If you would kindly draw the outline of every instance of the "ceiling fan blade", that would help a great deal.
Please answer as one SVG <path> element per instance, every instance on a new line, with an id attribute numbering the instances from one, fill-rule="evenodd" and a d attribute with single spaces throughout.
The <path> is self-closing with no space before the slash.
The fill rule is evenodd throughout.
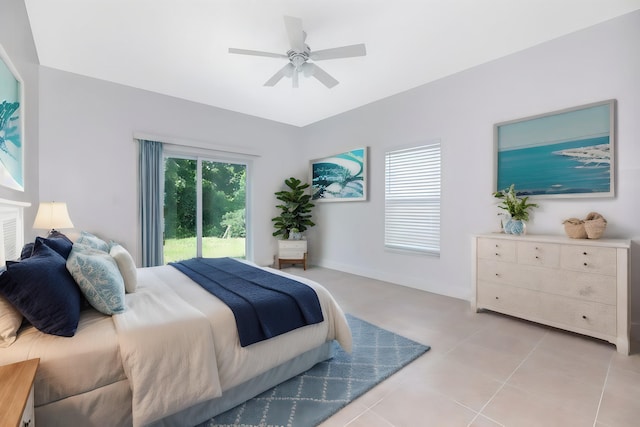
<path id="1" fill-rule="evenodd" d="M 272 76 L 268 81 L 264 83 L 264 86 L 272 87 L 276 85 L 283 77 L 291 77 L 294 71 L 294 68 L 292 64 L 288 63 Z"/>
<path id="2" fill-rule="evenodd" d="M 314 77 L 328 88 L 332 88 L 338 84 L 339 82 L 315 64 L 311 63 L 305 63 L 302 68 L 306 76 L 312 76 Z"/>
<path id="3" fill-rule="evenodd" d="M 281 58 L 288 58 L 288 55 L 267 52 L 251 50 L 233 48 L 229 48 L 229 53 L 238 54 L 258 56 L 268 57 Z"/>
<path id="4" fill-rule="evenodd" d="M 285 25 L 291 47 L 294 51 L 301 52 L 305 51 L 305 46 L 304 42 L 306 35 L 303 30 L 302 25 L 302 20 L 299 18 L 287 16 L 284 16 Z"/>
<path id="5" fill-rule="evenodd" d="M 366 56 L 366 49 L 365 44 L 356 44 L 352 45 L 327 49 L 311 52 L 310 57 L 311 59 L 316 61 L 320 60 L 333 59 L 355 57 L 362 56 Z"/>

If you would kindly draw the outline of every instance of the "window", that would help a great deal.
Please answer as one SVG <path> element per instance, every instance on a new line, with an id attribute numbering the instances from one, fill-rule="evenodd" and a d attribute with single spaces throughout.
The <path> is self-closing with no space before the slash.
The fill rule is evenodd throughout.
<path id="1" fill-rule="evenodd" d="M 421 252 L 439 255 L 440 251 L 440 206 L 441 184 L 441 155 L 440 140 L 435 142 L 411 148 L 390 151 L 385 154 L 385 247 L 395 249 Z"/>
<path id="2" fill-rule="evenodd" d="M 0 265 L 4 266 L 6 260 L 15 260 L 19 259 L 21 250 L 23 243 L 23 212 L 24 206 L 30 206 L 19 202 L 7 202 L 0 199 Z"/>
<path id="3" fill-rule="evenodd" d="M 246 257 L 246 226 L 245 222 L 246 202 L 246 185 L 247 165 L 242 163 L 210 160 L 198 157 L 169 155 L 165 157 L 164 182 L 164 232 L 163 247 L 165 263 L 196 257 Z"/>

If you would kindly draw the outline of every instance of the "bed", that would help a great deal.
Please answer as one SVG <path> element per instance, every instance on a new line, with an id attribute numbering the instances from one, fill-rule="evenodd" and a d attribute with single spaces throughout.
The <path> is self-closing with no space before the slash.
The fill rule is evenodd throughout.
<path id="1" fill-rule="evenodd" d="M 136 278 L 136 291 L 125 294 L 123 311 L 109 315 L 89 306 L 82 309 L 76 332 L 70 337 L 57 336 L 42 332 L 32 325 L 22 325 L 11 345 L 0 349 L 0 365 L 33 358 L 41 358 L 35 382 L 35 412 L 38 426 L 125 426 L 129 425 L 194 426 L 331 357 L 332 342 L 336 340 L 347 351 L 351 351 L 351 334 L 343 312 L 328 291 L 318 283 L 269 268 L 253 267 L 302 282 L 316 291 L 324 320 L 244 347 L 240 343 L 234 315 L 229 307 L 176 268 L 168 265 L 124 272 L 124 276 L 134 274 Z"/>

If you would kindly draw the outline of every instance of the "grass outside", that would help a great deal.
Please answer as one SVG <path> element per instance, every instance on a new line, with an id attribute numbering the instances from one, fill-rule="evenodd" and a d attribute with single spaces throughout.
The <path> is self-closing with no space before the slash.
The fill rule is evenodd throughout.
<path id="1" fill-rule="evenodd" d="M 228 257 L 245 258 L 245 238 L 229 238 L 205 237 L 203 240 L 203 257 L 211 258 L 224 257 Z M 191 238 L 177 239 L 166 239 L 164 245 L 164 260 L 165 264 L 171 262 L 183 260 L 192 258 L 196 256 L 196 237 Z"/>

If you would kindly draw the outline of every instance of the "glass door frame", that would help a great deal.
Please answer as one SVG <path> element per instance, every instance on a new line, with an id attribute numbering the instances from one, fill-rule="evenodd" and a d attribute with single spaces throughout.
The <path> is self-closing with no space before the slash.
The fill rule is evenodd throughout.
<path id="1" fill-rule="evenodd" d="M 253 260 L 253 247 L 251 235 L 251 211 L 250 207 L 251 191 L 252 161 L 241 155 L 238 157 L 208 152 L 208 150 L 190 150 L 185 147 L 176 148 L 172 147 L 166 147 L 163 153 L 163 166 L 167 158 L 173 158 L 191 160 L 196 160 L 196 257 L 202 257 L 203 196 L 202 191 L 202 162 L 206 161 L 214 163 L 231 163 L 245 166 L 245 259 L 249 260 Z M 165 167 L 162 167 L 161 192 L 163 211 L 165 204 L 165 190 L 164 186 L 165 180 Z M 165 222 L 163 214 L 162 223 L 162 228 L 164 233 Z"/>

